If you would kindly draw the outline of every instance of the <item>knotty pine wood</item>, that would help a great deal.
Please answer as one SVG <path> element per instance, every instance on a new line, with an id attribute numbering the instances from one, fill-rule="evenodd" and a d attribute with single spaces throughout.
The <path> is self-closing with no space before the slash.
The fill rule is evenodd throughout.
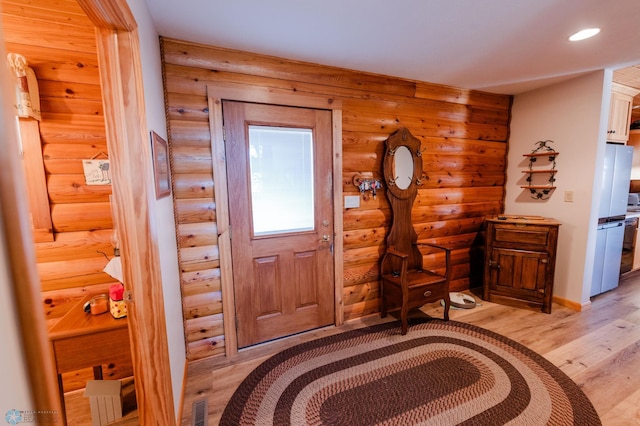
<path id="1" fill-rule="evenodd" d="M 203 318 L 195 318 L 187 320 L 186 325 L 186 338 L 187 342 L 195 342 L 200 340 L 217 336 L 223 334 L 223 318 L 222 314 L 211 315 L 211 319 L 207 317 Z"/>
<path id="2" fill-rule="evenodd" d="M 196 173 L 198 174 L 209 173 L 211 169 L 212 157 L 210 148 L 184 147 L 175 146 L 172 152 L 175 164 L 172 172 L 177 175 L 185 173 Z"/>
<path id="3" fill-rule="evenodd" d="M 214 223 L 185 223 L 178 226 L 178 245 L 182 248 L 209 245 L 217 245 L 218 236 L 217 233 L 217 225 Z"/>
<path id="4" fill-rule="evenodd" d="M 192 295 L 183 296 L 183 301 L 185 305 L 184 312 L 186 320 L 187 319 L 201 318 L 208 315 L 215 315 L 221 312 L 221 307 L 222 295 L 220 291 L 209 291 L 209 292 Z"/>
<path id="5" fill-rule="evenodd" d="M 108 203 L 111 192 L 111 185 L 86 185 L 84 174 L 50 174 L 48 180 L 49 198 L 53 204 L 76 203 L 95 203 L 97 202 Z"/>
<path id="6" fill-rule="evenodd" d="M 5 305 L 11 305 L 12 319 L 5 326 L 14 330 L 16 334 L 10 340 L 9 345 L 16 345 L 22 362 L 16 362 L 9 357 L 9 369 L 19 364 L 17 375 L 28 382 L 20 384 L 21 393 L 20 400 L 28 402 L 38 409 L 56 413 L 62 411 L 58 396 L 51 347 L 47 337 L 43 312 L 39 308 L 39 278 L 35 263 L 28 200 L 25 194 L 27 190 L 26 176 L 18 148 L 20 138 L 17 130 L 15 113 L 7 93 L 3 93 L 4 97 L 0 106 L 0 126 L 3 130 L 3 137 L 0 142 L 0 220 L 2 245 L 3 283 L 8 296 Z M 7 66 L 0 68 L 0 81 L 4 88 L 9 87 L 11 78 L 9 70 Z M 1 47 L 0 56 L 5 57 L 7 51 Z"/>
<path id="7" fill-rule="evenodd" d="M 186 272 L 188 271 L 203 270 L 196 265 L 204 267 L 207 269 L 218 267 L 219 259 L 219 251 L 217 245 L 210 245 L 206 246 L 200 246 L 184 248 L 180 249 L 182 261 L 182 270 Z"/>
<path id="8" fill-rule="evenodd" d="M 37 20 L 45 24 L 52 21 L 63 23 L 66 25 L 84 27 L 91 26 L 92 24 L 85 14 L 80 11 L 75 1 L 63 0 L 53 0 L 46 2 L 39 1 L 25 2 L 21 0 L 3 0 L 2 8 L 4 14 L 19 17 L 26 15 L 33 20 Z M 48 5 L 48 7 L 43 6 Z"/>
<path id="9" fill-rule="evenodd" d="M 38 121 L 32 118 L 18 118 L 18 125 L 22 150 L 22 160 L 26 176 L 28 176 L 27 183 L 27 194 L 29 201 L 32 225 L 34 232 L 34 242 L 46 242 L 53 241 L 54 237 L 47 189 L 46 176 L 43 167 L 43 161 Z"/>
<path id="10" fill-rule="evenodd" d="M 371 91 L 409 96 L 413 95 L 415 87 L 412 82 L 383 76 L 361 73 L 354 73 L 348 70 L 326 67 L 319 67 L 314 64 L 292 61 L 284 61 L 280 58 L 261 55 L 248 55 L 244 52 L 228 50 L 214 47 L 176 41 L 164 44 L 164 56 L 171 59 L 170 63 L 178 65 L 252 75 L 257 75 L 277 79 L 307 82 L 311 81 L 320 83 L 325 86 L 335 86 L 360 90 L 365 86 Z"/>
<path id="11" fill-rule="evenodd" d="M 39 89 L 48 93 L 50 98 L 75 99 L 81 99 L 87 101 L 102 102 L 102 93 L 99 85 L 74 82 L 67 82 L 48 80 L 44 80 L 39 81 Z"/>
<path id="12" fill-rule="evenodd" d="M 45 50 L 40 47 L 23 43 L 13 43 L 7 40 L 6 45 L 9 52 L 19 52 L 28 58 L 30 66 L 36 70 L 36 74 L 39 80 L 60 81 L 66 81 L 70 80 L 69 76 L 73 76 L 75 83 L 94 84 L 99 77 L 99 72 L 97 60 L 94 54 L 50 48 Z"/>
<path id="13" fill-rule="evenodd" d="M 46 149 L 46 144 L 71 144 L 75 146 L 79 149 L 90 147 L 94 148 L 93 153 L 89 158 L 101 155 L 101 151 L 107 153 L 98 146 L 92 146 L 99 144 L 105 144 L 106 138 L 104 127 L 104 117 L 88 115 L 81 116 L 62 112 L 56 113 L 43 113 L 43 120 L 40 124 L 41 130 L 41 137 Z M 65 149 L 60 146 L 59 150 Z"/>
<path id="14" fill-rule="evenodd" d="M 102 229 L 112 229 L 113 225 L 109 202 L 93 202 L 89 203 L 75 203 L 51 204 L 51 213 L 54 231 L 59 233 L 66 232 L 88 231 Z"/>
<path id="15" fill-rule="evenodd" d="M 604 426 L 640 424 L 640 375 L 636 374 L 640 366 L 640 309 L 640 271 L 623 275 L 619 288 L 595 297 L 591 307 L 580 312 L 555 304 L 550 315 L 528 309 L 520 309 L 483 301 L 478 293 L 468 292 L 482 305 L 469 310 L 450 310 L 451 320 L 473 324 L 506 336 L 528 347 L 550 360 L 579 385 L 589 398 L 600 416 Z M 392 317 L 383 320 L 377 314 L 353 320 L 339 327 L 331 327 L 283 339 L 245 351 L 235 360 L 216 357 L 189 362 L 181 424 L 185 426 L 190 424 L 193 402 L 204 398 L 208 400 L 209 424 L 217 424 L 228 400 L 243 379 L 262 362 L 272 355 L 296 344 L 359 327 L 376 324 L 385 321 L 394 321 Z M 443 314 L 440 304 L 428 304 L 422 309 L 427 315 L 438 318 Z"/>
<path id="16" fill-rule="evenodd" d="M 112 231 L 108 230 L 70 232 L 62 234 L 58 234 L 56 241 L 47 243 L 38 244 L 36 247 L 36 258 L 39 263 L 73 260 L 85 258 L 94 257 L 103 253 L 111 257 L 113 253 L 113 247 L 111 243 Z"/>
<path id="17" fill-rule="evenodd" d="M 10 41 L 14 43 L 34 45 L 43 48 L 50 48 L 87 53 L 94 53 L 96 48 L 94 36 L 84 28 L 80 26 L 67 25 L 55 23 L 52 26 L 50 21 L 46 23 L 50 25 L 43 25 L 43 21 L 29 18 L 23 15 L 21 16 L 12 16 L 5 21 L 4 31 L 11 35 Z"/>
<path id="18" fill-rule="evenodd" d="M 211 137 L 208 122 L 174 120 L 170 120 L 169 124 L 172 134 L 176 139 L 175 146 L 180 147 L 182 146 L 206 148 L 211 149 Z"/>
<path id="19" fill-rule="evenodd" d="M 186 223 L 206 223 L 215 221 L 216 216 L 215 213 L 215 201 L 211 199 L 175 199 L 175 201 L 177 216 L 176 220 L 181 224 Z"/>
<path id="20" fill-rule="evenodd" d="M 200 272 L 217 270 L 219 254 L 211 252 L 216 243 L 207 234 L 216 220 L 215 183 L 212 179 L 211 131 L 208 120 L 207 85 L 237 83 L 268 90 L 273 93 L 295 93 L 324 97 L 342 103 L 342 176 L 334 177 L 342 180 L 343 195 L 359 195 L 353 183 L 354 176 L 380 179 L 383 142 L 394 129 L 405 126 L 422 141 L 425 180 L 418 194 L 412 216 L 419 238 L 452 247 L 453 272 L 452 289 L 467 289 L 473 281 L 470 277 L 475 269 L 479 236 L 484 216 L 503 212 L 503 205 L 508 129 L 511 102 L 510 97 L 334 68 L 163 38 L 162 42 L 169 138 L 173 153 L 174 197 L 179 225 L 194 225 L 186 237 L 179 231 L 182 289 L 199 297 L 184 297 L 185 324 L 197 314 L 199 324 L 205 325 L 209 315 L 213 325 L 222 312 L 213 305 L 202 302 L 202 292 L 218 293 L 218 282 L 210 289 L 208 280 L 195 287 L 190 281 Z M 391 212 L 383 190 L 374 199 L 361 200 L 361 208 L 344 210 L 342 240 L 344 269 L 343 286 L 344 320 L 375 312 L 379 309 L 377 264 L 384 249 L 384 239 L 390 226 Z M 196 348 L 198 332 L 185 325 L 190 342 L 188 356 L 190 360 L 219 353 L 224 334 L 210 338 L 210 331 L 202 335 L 204 341 Z M 425 254 L 425 262 L 438 260 Z M 203 329 L 220 330 L 212 325 Z"/>
<path id="21" fill-rule="evenodd" d="M 209 173 L 206 174 L 186 173 L 176 174 L 173 177 L 175 197 L 182 199 L 195 198 L 213 198 L 214 185 L 213 176 Z"/>
<path id="22" fill-rule="evenodd" d="M 2 0 L 2 21 L 7 51 L 22 54 L 36 73 L 41 98 L 42 120 L 39 124 L 44 164 L 40 165 L 46 177 L 49 207 L 54 233 L 52 242 L 36 243 L 35 248 L 42 287 L 42 304 L 50 324 L 60 317 L 68 307 L 64 301 L 89 292 L 102 291 L 115 280 L 102 271 L 108 260 L 113 254 L 110 238 L 112 225 L 109 197 L 111 185 L 89 186 L 85 184 L 82 165 L 82 159 L 105 158 L 107 149 L 94 26 L 75 0 Z"/>
<path id="23" fill-rule="evenodd" d="M 110 286 L 112 282 L 109 283 L 85 286 L 68 289 L 45 291 L 42 292 L 42 297 L 45 308 L 45 314 L 48 328 L 53 327 L 58 321 L 78 300 L 83 298 L 88 294 L 98 294 L 100 293 L 107 294 Z"/>
<path id="24" fill-rule="evenodd" d="M 106 284 L 113 283 L 114 279 L 102 271 L 107 257 L 97 252 L 95 257 L 40 263 L 38 265 L 38 270 L 41 276 L 41 285 L 43 293 L 54 290 L 72 289 L 78 287 L 84 287 L 99 284 Z M 72 276 L 69 271 L 74 271 Z"/>
<path id="25" fill-rule="evenodd" d="M 203 297 L 209 297 L 214 294 L 220 296 L 221 287 L 219 278 L 216 279 L 208 280 L 193 281 L 189 283 L 183 282 L 183 297 L 186 299 L 196 296 Z M 218 269 L 213 269 L 210 271 L 215 271 Z"/>

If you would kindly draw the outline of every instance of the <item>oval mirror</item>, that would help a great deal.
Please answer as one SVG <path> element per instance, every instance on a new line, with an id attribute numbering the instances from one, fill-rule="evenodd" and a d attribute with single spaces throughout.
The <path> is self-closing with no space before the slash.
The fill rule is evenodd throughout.
<path id="1" fill-rule="evenodd" d="M 413 180 L 414 168 L 414 161 L 410 150 L 405 146 L 399 146 L 396 150 L 394 155 L 393 170 L 396 185 L 399 189 L 404 190 L 408 188 Z"/>

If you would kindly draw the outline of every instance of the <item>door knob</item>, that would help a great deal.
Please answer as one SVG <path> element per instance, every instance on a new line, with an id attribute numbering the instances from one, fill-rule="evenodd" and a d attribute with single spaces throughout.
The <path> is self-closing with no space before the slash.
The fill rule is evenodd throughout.
<path id="1" fill-rule="evenodd" d="M 330 241 L 330 235 L 324 234 L 322 238 L 322 240 L 326 242 Z"/>

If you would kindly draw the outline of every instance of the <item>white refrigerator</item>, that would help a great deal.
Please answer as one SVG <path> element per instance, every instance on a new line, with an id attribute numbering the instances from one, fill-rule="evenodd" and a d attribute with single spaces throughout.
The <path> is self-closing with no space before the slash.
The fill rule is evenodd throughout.
<path id="1" fill-rule="evenodd" d="M 591 292 L 591 297 L 617 287 L 619 282 L 621 260 L 624 235 L 624 223 L 627 207 L 633 151 L 631 146 L 607 143 L 602 183 L 602 188 L 597 231 L 597 236 Z"/>

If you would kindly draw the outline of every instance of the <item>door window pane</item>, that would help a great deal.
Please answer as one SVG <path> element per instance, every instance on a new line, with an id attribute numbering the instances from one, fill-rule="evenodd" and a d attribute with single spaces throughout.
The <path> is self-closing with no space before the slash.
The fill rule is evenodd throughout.
<path id="1" fill-rule="evenodd" d="M 312 129 L 302 129 L 249 125 L 250 165 L 253 231 L 255 236 L 305 231 L 314 229 L 313 140 Z"/>

